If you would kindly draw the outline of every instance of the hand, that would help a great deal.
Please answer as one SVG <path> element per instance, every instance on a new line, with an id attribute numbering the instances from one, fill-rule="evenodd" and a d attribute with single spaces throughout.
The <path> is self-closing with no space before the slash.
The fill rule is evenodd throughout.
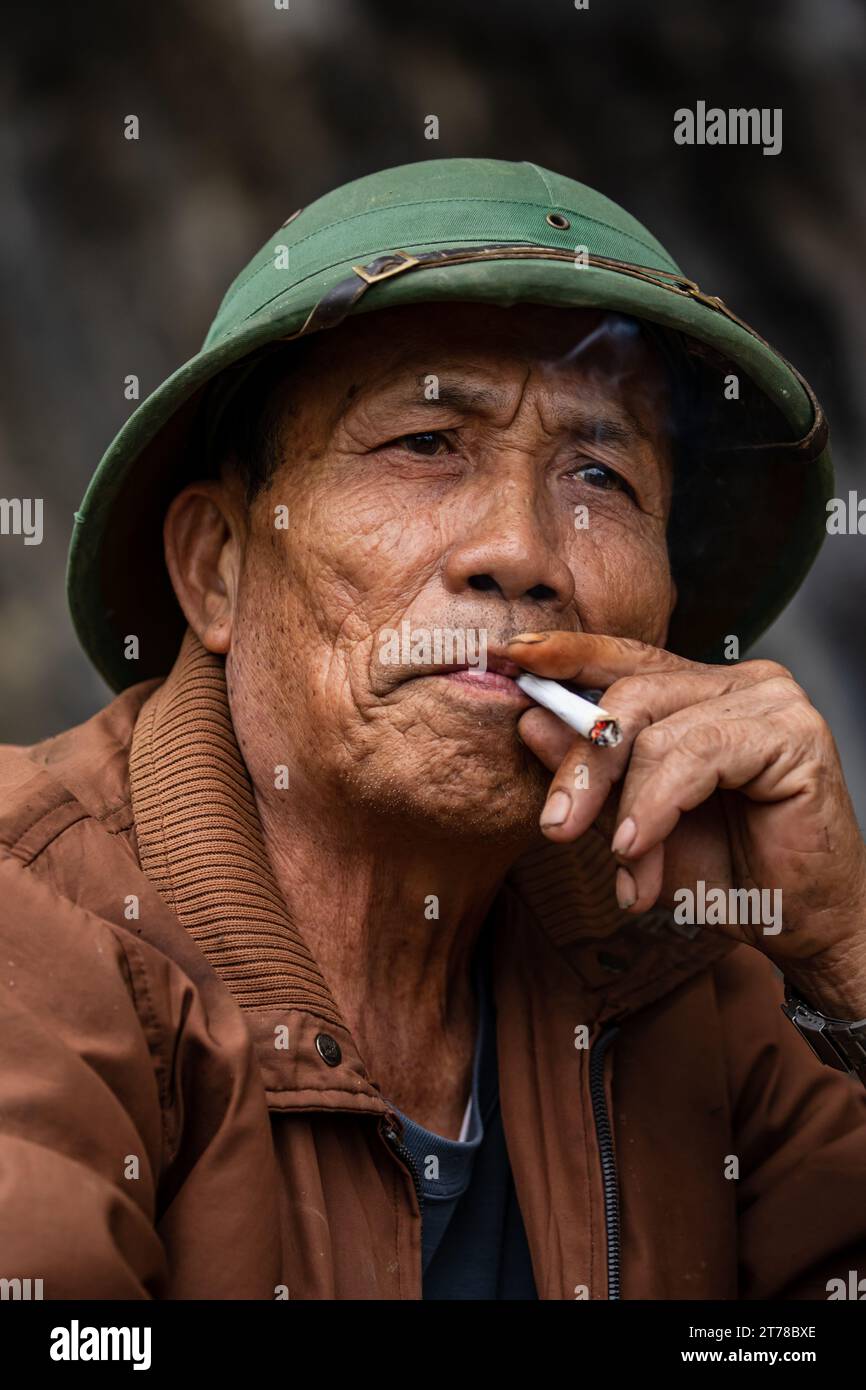
<path id="1" fill-rule="evenodd" d="M 550 712 L 535 706 L 522 715 L 517 729 L 523 741 L 554 774 L 540 822 L 547 838 L 559 842 L 574 841 L 596 822 L 615 821 L 612 849 L 618 860 L 617 895 L 621 906 L 637 914 L 659 903 L 674 909 L 701 879 L 709 890 L 748 889 L 768 890 L 763 903 L 781 904 L 781 922 L 740 911 L 749 921 L 709 923 L 708 927 L 765 952 L 814 1006 L 840 1017 L 866 1017 L 866 853 L 830 730 L 788 670 L 773 661 L 752 660 L 728 667 L 696 663 L 637 641 L 594 634 L 558 631 L 512 639 L 508 653 L 523 668 L 539 675 L 604 689 L 603 707 L 619 719 L 624 739 L 617 748 L 599 748 L 576 735 Z"/>

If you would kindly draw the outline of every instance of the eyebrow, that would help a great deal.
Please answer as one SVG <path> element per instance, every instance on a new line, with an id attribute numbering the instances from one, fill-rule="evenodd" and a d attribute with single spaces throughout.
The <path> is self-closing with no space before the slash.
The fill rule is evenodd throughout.
<path id="1" fill-rule="evenodd" d="M 579 406 L 564 407 L 557 412 L 557 425 L 577 443 L 595 443 L 628 446 L 634 444 L 636 437 L 656 447 L 659 442 L 624 401 L 621 408 L 624 418 L 587 412 Z M 464 414 L 488 414 L 506 404 L 506 395 L 494 387 L 483 387 L 462 383 L 445 383 L 440 385 L 437 397 L 430 398 L 425 395 L 422 377 L 416 390 L 410 390 L 391 399 L 397 407 L 418 405 L 432 408 L 451 409 Z"/>

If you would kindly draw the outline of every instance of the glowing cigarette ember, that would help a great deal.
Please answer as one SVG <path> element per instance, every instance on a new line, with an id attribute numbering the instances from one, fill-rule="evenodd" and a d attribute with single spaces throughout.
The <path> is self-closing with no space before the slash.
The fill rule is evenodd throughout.
<path id="1" fill-rule="evenodd" d="M 601 707 L 567 689 L 554 680 L 539 677 L 530 673 L 521 673 L 516 679 L 517 685 L 538 704 L 551 711 L 577 733 L 600 747 L 613 747 L 621 743 L 622 735 L 617 720 Z"/>

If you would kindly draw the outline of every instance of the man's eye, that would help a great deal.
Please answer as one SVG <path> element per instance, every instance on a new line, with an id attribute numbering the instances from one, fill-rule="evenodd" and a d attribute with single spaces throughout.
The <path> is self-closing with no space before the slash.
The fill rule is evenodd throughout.
<path id="1" fill-rule="evenodd" d="M 434 456 L 442 451 L 440 446 L 447 447 L 448 441 L 445 435 L 440 432 L 422 432 L 404 435 L 393 441 L 388 447 L 402 447 L 413 453 L 422 456 Z"/>
<path id="2" fill-rule="evenodd" d="M 593 486 L 606 490 L 622 490 L 635 501 L 636 497 L 632 488 L 619 473 L 606 465 L 594 463 L 579 466 L 572 471 L 573 475 L 582 477 Z"/>

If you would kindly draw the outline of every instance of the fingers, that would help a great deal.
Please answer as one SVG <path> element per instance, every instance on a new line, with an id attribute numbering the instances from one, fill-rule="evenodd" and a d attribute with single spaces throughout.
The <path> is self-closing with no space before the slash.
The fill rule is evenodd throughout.
<path id="1" fill-rule="evenodd" d="M 802 790 L 806 749 L 801 746 L 802 732 L 801 703 L 792 692 L 781 704 L 773 682 L 704 702 L 693 712 L 681 711 L 644 729 L 635 740 L 620 798 L 617 829 L 612 842 L 613 851 L 626 860 L 638 859 L 671 836 L 682 814 L 698 807 L 718 789 L 735 790 L 747 788 L 751 799 L 765 801 L 785 800 Z"/>
<path id="2" fill-rule="evenodd" d="M 697 668 L 693 671 L 624 678 L 611 686 L 604 696 L 604 708 L 618 719 L 624 737 L 617 748 L 602 748 L 576 735 L 553 714 L 536 707 L 524 713 L 517 726 L 524 742 L 554 774 L 539 822 L 547 837 L 562 843 L 579 837 L 593 824 L 604 801 L 635 757 L 636 749 L 656 748 L 662 740 L 684 736 L 685 729 L 664 723 L 674 716 L 682 716 L 690 728 L 701 720 L 701 711 L 716 698 L 733 699 L 736 687 L 748 680 L 743 668 Z M 649 730 L 662 730 L 649 736 Z M 627 814 L 621 810 L 620 821 Z"/>
<path id="3" fill-rule="evenodd" d="M 616 878 L 616 894 L 618 905 L 624 909 L 632 909 L 636 913 L 646 911 L 655 904 L 661 891 L 664 877 L 665 845 L 657 844 L 641 858 L 618 868 Z"/>
<path id="4" fill-rule="evenodd" d="M 551 712 L 537 706 L 525 711 L 516 727 L 522 740 L 554 774 L 540 819 L 542 830 L 553 840 L 564 842 L 577 838 L 592 825 L 614 786 L 620 779 L 628 762 L 634 737 L 653 719 L 678 707 L 687 696 L 674 690 L 656 691 L 655 705 L 648 705 L 648 694 L 642 689 L 629 698 L 615 686 L 610 691 L 615 697 L 610 704 L 605 696 L 605 708 L 618 717 L 631 705 L 635 712 L 620 721 L 624 737 L 617 748 L 602 748 L 578 736 Z"/>
<path id="5" fill-rule="evenodd" d="M 615 748 L 601 748 L 577 735 L 551 712 L 535 706 L 522 715 L 517 726 L 521 739 L 553 774 L 544 807 L 539 818 L 541 827 L 548 838 L 558 842 L 565 842 L 578 838 L 596 821 L 615 784 L 621 777 L 628 758 L 628 747 L 622 744 Z"/>
<path id="6" fill-rule="evenodd" d="M 518 726 L 523 741 L 554 774 L 539 822 L 547 837 L 562 843 L 579 837 L 588 829 L 634 756 L 639 740 L 642 750 L 651 746 L 647 731 L 660 728 L 674 716 L 681 716 L 686 728 L 677 726 L 677 739 L 705 717 L 700 711 L 714 700 L 763 687 L 772 701 L 806 698 L 786 670 L 773 662 L 753 661 L 730 667 L 689 662 L 638 642 L 592 634 L 554 632 L 540 635 L 542 640 L 511 643 L 518 649 L 514 659 L 544 675 L 609 685 L 603 697 L 604 708 L 618 719 L 624 737 L 617 749 L 601 748 L 573 735 L 553 714 L 534 708 L 522 716 Z M 697 803 L 712 794 L 719 781 L 701 766 Z M 621 676 L 611 676 L 615 668 L 638 661 L 640 669 Z M 652 736 L 653 746 L 674 734 L 671 726 Z M 684 807 L 670 807 L 669 814 L 675 823 Z M 757 705 L 746 711 L 754 718 Z M 621 806 L 619 820 L 628 818 Z M 641 841 L 643 852 L 651 846 Z"/>
<path id="7" fill-rule="evenodd" d="M 635 914 L 649 911 L 660 901 L 670 908 L 675 905 L 675 892 L 684 887 L 693 887 L 700 876 L 708 883 L 724 884 L 732 881 L 733 867 L 724 811 L 718 798 L 703 803 L 679 823 L 675 832 L 664 842 L 655 846 L 639 859 L 616 855 L 620 866 L 615 884 L 619 905 Z"/>
<path id="8" fill-rule="evenodd" d="M 517 723 L 517 733 L 521 740 L 551 772 L 556 772 L 575 742 L 575 733 L 551 712 L 540 706 L 533 706 L 522 714 Z"/>
<path id="9" fill-rule="evenodd" d="M 637 640 L 594 633 L 555 631 L 545 633 L 521 634 L 508 642 L 509 655 L 517 664 L 537 675 L 560 680 L 580 681 L 588 685 L 607 685 L 623 677 L 667 672 L 684 673 L 739 673 L 751 671 L 746 680 L 767 679 L 776 676 L 790 676 L 785 668 L 771 661 L 752 661 L 733 666 L 715 666 L 695 662 Z"/>
<path id="10" fill-rule="evenodd" d="M 579 680 L 589 684 L 599 683 L 606 685 L 619 677 L 642 671 L 701 669 L 698 664 L 635 640 L 581 632 L 552 631 L 539 634 L 522 634 L 508 642 L 509 656 L 521 666 L 537 675 L 557 679 Z"/>

